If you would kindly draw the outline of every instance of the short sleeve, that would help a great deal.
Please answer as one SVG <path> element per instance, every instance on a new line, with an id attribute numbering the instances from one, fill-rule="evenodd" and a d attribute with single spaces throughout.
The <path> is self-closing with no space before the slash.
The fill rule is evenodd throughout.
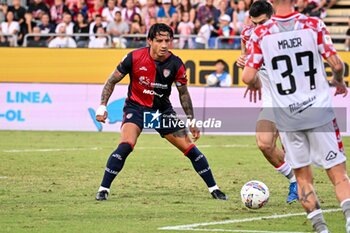
<path id="1" fill-rule="evenodd" d="M 178 71 L 175 78 L 175 82 L 176 86 L 181 86 L 186 85 L 188 80 L 187 81 L 187 76 L 185 67 L 183 63 L 182 63 L 179 69 L 178 70 Z"/>
<path id="2" fill-rule="evenodd" d="M 247 44 L 246 43 L 247 49 L 247 56 L 246 67 L 254 68 L 258 70 L 262 65 L 263 63 L 263 58 L 262 51 L 260 45 L 260 38 L 253 32 Z"/>
<path id="3" fill-rule="evenodd" d="M 129 74 L 132 70 L 132 53 L 128 53 L 122 60 L 117 67 L 118 71 L 122 73 L 123 74 Z"/>
<path id="4" fill-rule="evenodd" d="M 319 51 L 322 55 L 324 59 L 326 59 L 335 54 L 336 54 L 336 50 L 334 47 L 332 40 L 328 31 L 325 24 L 324 25 L 323 21 L 319 20 L 317 31 L 318 31 L 318 45 Z"/>

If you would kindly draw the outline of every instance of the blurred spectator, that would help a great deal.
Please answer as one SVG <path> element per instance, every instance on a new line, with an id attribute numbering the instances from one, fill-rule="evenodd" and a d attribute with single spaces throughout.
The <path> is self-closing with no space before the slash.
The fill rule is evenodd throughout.
<path id="1" fill-rule="evenodd" d="M 47 43 L 45 39 L 46 38 L 44 38 L 40 36 L 29 36 L 27 40 L 27 42 L 26 46 L 29 47 L 47 47 Z M 34 27 L 33 29 L 33 33 L 38 34 L 42 33 L 41 32 L 39 27 Z"/>
<path id="2" fill-rule="evenodd" d="M 167 24 L 171 27 L 174 32 L 174 34 L 179 34 L 177 28 L 178 30 L 178 26 L 180 22 L 179 14 L 177 12 L 173 13 L 171 19 L 170 17 L 170 22 L 168 18 L 162 18 L 160 19 L 164 21 L 163 22 Z"/>
<path id="3" fill-rule="evenodd" d="M 171 19 L 173 14 L 176 13 L 176 8 L 171 4 L 171 0 L 162 0 L 162 5 L 159 9 L 158 14 L 158 18 L 166 18 L 161 20 L 164 22 L 164 20 L 169 22 L 170 24 Z"/>
<path id="4" fill-rule="evenodd" d="M 192 35 L 194 27 L 194 26 L 193 22 L 190 21 L 189 12 L 183 12 L 182 16 L 182 20 L 179 24 L 177 28 L 178 30 L 178 34 L 182 35 L 181 36 L 179 39 L 179 49 L 193 49 L 194 47 L 193 38 L 191 37 L 185 37 Z"/>
<path id="5" fill-rule="evenodd" d="M 233 28 L 236 34 L 240 34 L 240 33 L 243 29 L 244 23 L 245 25 L 245 20 L 248 14 L 246 13 L 248 13 L 246 9 L 246 4 L 244 0 L 239 0 L 237 5 L 237 9 L 233 14 Z"/>
<path id="6" fill-rule="evenodd" d="M 28 12 L 26 12 L 25 15 L 25 21 L 20 24 L 20 32 L 18 38 L 18 44 L 21 45 L 22 45 L 24 38 L 25 35 L 29 33 L 33 33 L 33 28 L 37 26 L 37 24 L 34 20 L 32 16 L 32 13 Z"/>
<path id="7" fill-rule="evenodd" d="M 123 21 L 131 25 L 133 18 L 134 14 L 140 14 L 141 12 L 141 10 L 135 5 L 134 0 L 127 0 L 125 4 L 126 4 L 126 8 L 123 8 L 121 12 L 122 17 Z"/>
<path id="8" fill-rule="evenodd" d="M 327 0 L 327 3 L 325 8 L 328 9 L 332 8 L 337 2 L 337 0 Z"/>
<path id="9" fill-rule="evenodd" d="M 85 2 L 85 0 L 78 0 L 77 7 L 78 8 L 74 8 L 73 14 L 73 18 L 75 22 L 76 20 L 76 18 L 79 12 L 80 13 L 85 17 L 83 18 L 87 19 L 88 17 L 88 7 Z"/>
<path id="10" fill-rule="evenodd" d="M 107 24 L 107 22 L 103 22 L 102 20 L 102 16 L 100 15 L 96 15 L 95 19 L 91 24 L 90 22 L 89 30 L 89 34 L 96 34 L 98 28 L 101 27 L 106 28 Z M 94 38 L 94 36 L 91 36 L 90 39 Z"/>
<path id="11" fill-rule="evenodd" d="M 345 49 L 346 51 L 350 51 L 350 17 L 349 15 L 348 22 L 348 28 L 346 34 L 347 37 L 345 43 Z"/>
<path id="12" fill-rule="evenodd" d="M 189 21 L 193 23 L 195 22 L 196 14 L 196 12 L 194 8 L 193 9 L 190 0 L 182 0 L 179 5 L 178 4 L 177 11 L 179 12 L 179 16 L 181 19 L 184 12 L 188 12 L 189 14 Z"/>
<path id="13" fill-rule="evenodd" d="M 107 44 L 107 37 L 105 36 L 101 36 L 99 35 L 99 36 L 92 38 L 89 43 L 88 47 L 91 48 L 104 48 L 108 47 Z M 99 27 L 96 34 L 101 34 L 105 34 L 105 29 L 103 27 Z"/>
<path id="14" fill-rule="evenodd" d="M 146 28 L 142 21 L 141 15 L 136 13 L 137 14 L 134 14 L 133 18 L 133 22 L 132 22 L 130 30 L 130 34 L 145 34 L 146 30 Z"/>
<path id="15" fill-rule="evenodd" d="M 103 11 L 104 4 L 103 0 L 95 0 L 94 3 L 93 7 L 89 7 L 88 14 L 88 21 L 91 22 L 95 19 L 97 15 L 102 15 L 102 11 Z"/>
<path id="16" fill-rule="evenodd" d="M 82 13 L 78 13 L 76 22 L 75 23 L 73 30 L 74 33 L 89 33 L 89 26 L 86 21 L 86 19 L 83 15 Z M 75 38 L 77 45 L 77 47 L 81 48 L 89 46 L 88 45 L 89 37 L 83 36 L 76 36 Z"/>
<path id="17" fill-rule="evenodd" d="M 5 18 L 5 16 L 7 12 L 8 7 L 6 3 L 2 2 L 0 4 L 0 23 L 5 21 L 6 16 Z"/>
<path id="18" fill-rule="evenodd" d="M 236 12 L 237 6 L 236 1 L 234 0 L 230 0 L 227 8 L 226 13 L 227 14 L 233 18 L 233 14 L 235 10 Z"/>
<path id="19" fill-rule="evenodd" d="M 20 30 L 19 24 L 18 22 L 13 20 L 14 18 L 13 12 L 9 11 L 8 11 L 6 15 L 6 22 L 2 22 L 1 25 L 1 33 L 6 34 L 8 34 L 17 35 Z M 7 37 L 9 38 L 4 37 L 2 40 L 2 43 L 7 44 L 5 45 L 14 46 L 15 45 L 15 41 L 13 37 Z"/>
<path id="20" fill-rule="evenodd" d="M 47 34 L 51 33 L 55 33 L 55 26 L 50 22 L 49 15 L 47 14 L 43 14 L 41 18 L 40 25 L 39 23 L 40 33 L 44 35 Z M 43 37 L 42 37 L 47 43 L 54 37 L 50 36 L 45 36 Z"/>
<path id="21" fill-rule="evenodd" d="M 145 25 L 143 25 L 141 16 L 138 14 L 134 14 L 133 21 L 130 28 L 130 34 L 144 34 L 144 36 L 146 32 L 146 28 Z M 130 38 L 129 43 L 130 41 L 129 45 L 131 48 L 135 48 L 142 47 L 146 46 L 146 38 L 138 37 L 133 37 L 135 38 Z"/>
<path id="22" fill-rule="evenodd" d="M 28 11 L 32 13 L 33 17 L 36 21 L 40 21 L 42 15 L 45 14 L 49 14 L 50 16 L 50 11 L 49 9 L 44 2 L 41 1 L 43 0 L 34 0 L 34 2 L 29 5 L 28 10 Z"/>
<path id="23" fill-rule="evenodd" d="M 24 20 L 24 16 L 26 12 L 26 9 L 22 6 L 21 5 L 21 1 L 19 0 L 13 0 L 13 5 L 8 6 L 8 11 L 12 11 L 14 15 L 14 21 L 17 21 L 20 25 Z"/>
<path id="24" fill-rule="evenodd" d="M 118 37 L 121 35 L 123 35 L 128 34 L 129 30 L 129 25 L 125 22 L 122 19 L 120 10 L 115 13 L 114 21 L 109 23 L 107 27 L 107 32 L 114 37 Z"/>
<path id="25" fill-rule="evenodd" d="M 64 3 L 63 0 L 54 0 L 54 4 L 51 8 L 50 10 L 51 16 L 51 20 L 55 25 L 59 24 L 63 21 L 64 13 L 68 13 L 69 14 L 70 12 L 68 8 Z"/>
<path id="26" fill-rule="evenodd" d="M 121 10 L 119 8 L 115 6 L 115 0 L 108 0 L 107 7 L 104 8 L 102 12 L 102 16 L 104 21 L 111 22 L 114 20 L 115 11 L 116 12 Z"/>
<path id="27" fill-rule="evenodd" d="M 65 25 L 66 30 L 66 34 L 73 34 L 74 23 L 72 22 L 72 18 L 70 14 L 68 13 L 64 13 L 62 22 L 57 25 L 55 31 L 57 34 L 59 30 L 59 28 L 61 25 Z"/>
<path id="28" fill-rule="evenodd" d="M 49 42 L 48 47 L 51 48 L 75 48 L 77 47 L 76 42 L 72 38 L 68 36 L 61 35 L 54 38 L 54 39 Z M 59 30 L 58 33 L 61 34 L 65 34 L 66 32 L 66 30 L 65 25 L 61 25 L 58 29 Z"/>
<path id="29" fill-rule="evenodd" d="M 232 17 L 233 12 L 229 13 L 227 13 L 228 8 L 228 4 L 227 0 L 222 0 L 219 2 L 218 9 L 220 13 L 220 17 L 225 14 L 230 15 L 228 16 Z"/>
<path id="30" fill-rule="evenodd" d="M 326 16 L 325 8 L 324 8 L 327 2 L 327 0 L 298 0 L 297 5 L 299 13 L 300 12 L 309 16 L 323 18 Z"/>
<path id="31" fill-rule="evenodd" d="M 246 8 L 246 9 L 250 9 L 251 3 L 252 5 L 253 0 L 244 0 Z M 270 2 L 273 2 L 273 0 L 270 0 Z"/>
<path id="32" fill-rule="evenodd" d="M 200 6 L 205 4 L 206 0 L 190 0 L 191 4 L 194 9 L 196 9 Z"/>
<path id="33" fill-rule="evenodd" d="M 65 0 L 65 4 L 68 8 L 70 13 L 73 14 L 75 14 L 78 4 L 79 1 L 80 3 L 80 0 Z"/>
<path id="34" fill-rule="evenodd" d="M 197 18 L 202 26 L 203 25 L 206 23 L 206 19 L 209 17 L 213 18 L 214 20 L 214 24 L 217 24 L 220 13 L 218 9 L 213 6 L 213 0 L 206 0 L 206 4 L 198 8 L 197 17 Z"/>
<path id="35" fill-rule="evenodd" d="M 150 23 L 151 19 L 153 18 L 153 19 L 157 17 L 159 8 L 158 7 L 155 3 L 155 0 L 147 0 L 147 2 L 145 6 L 141 9 L 141 15 L 143 15 L 144 22 L 147 28 L 147 32 L 151 26 Z"/>
<path id="36" fill-rule="evenodd" d="M 215 62 L 215 72 L 211 73 L 207 78 L 207 82 L 208 86 L 225 87 L 230 87 L 232 83 L 232 78 L 230 74 L 226 71 L 225 72 L 225 67 L 226 63 L 221 59 L 220 59 Z M 209 81 L 210 79 L 210 83 Z"/>
<path id="37" fill-rule="evenodd" d="M 227 37 L 234 36 L 235 34 L 234 30 L 229 26 L 230 24 L 231 19 L 230 16 L 225 14 L 226 15 L 221 16 L 220 19 L 220 27 L 218 31 L 218 35 L 220 36 Z M 219 42 L 219 48 L 222 49 L 230 49 L 234 48 L 234 39 L 230 39 L 232 38 L 228 39 L 220 39 Z"/>
<path id="38" fill-rule="evenodd" d="M 203 25 L 200 29 L 195 40 L 197 49 L 205 49 L 205 45 L 209 43 L 209 41 L 211 33 L 214 29 L 213 25 L 214 21 L 214 19 L 210 17 L 206 19 L 206 24 Z"/>

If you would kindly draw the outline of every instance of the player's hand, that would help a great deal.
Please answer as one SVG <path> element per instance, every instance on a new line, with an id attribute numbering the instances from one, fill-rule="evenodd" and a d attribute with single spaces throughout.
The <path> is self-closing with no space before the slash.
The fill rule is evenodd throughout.
<path id="1" fill-rule="evenodd" d="M 246 97 L 249 92 L 249 101 L 252 102 L 257 103 L 257 97 L 260 102 L 261 98 L 261 83 L 260 78 L 257 78 L 257 81 L 252 85 L 247 86 L 246 90 L 244 94 L 244 98 L 246 98 Z"/>
<path id="2" fill-rule="evenodd" d="M 246 55 L 245 54 L 241 54 L 239 58 L 237 60 L 237 66 L 240 68 L 244 68 L 246 59 Z"/>
<path id="3" fill-rule="evenodd" d="M 198 140 L 200 137 L 200 130 L 195 126 L 190 126 L 190 131 L 192 135 L 192 139 L 194 142 Z"/>
<path id="4" fill-rule="evenodd" d="M 105 119 L 106 120 L 108 115 L 107 110 L 105 105 L 100 105 L 96 111 L 96 120 L 99 122 L 105 123 Z"/>
<path id="5" fill-rule="evenodd" d="M 339 82 L 334 79 L 332 79 L 330 83 L 336 87 L 336 90 L 334 96 L 341 95 L 343 95 L 343 97 L 346 97 L 348 93 L 348 90 L 344 81 L 343 82 Z"/>

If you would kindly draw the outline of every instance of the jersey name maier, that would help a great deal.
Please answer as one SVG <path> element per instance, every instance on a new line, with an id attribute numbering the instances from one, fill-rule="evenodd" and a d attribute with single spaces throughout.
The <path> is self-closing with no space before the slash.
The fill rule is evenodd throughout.
<path id="1" fill-rule="evenodd" d="M 293 38 L 288 40 L 284 40 L 278 41 L 278 46 L 280 50 L 284 49 L 288 49 L 292 48 L 301 47 L 302 45 L 302 39 L 299 37 L 295 38 Z"/>

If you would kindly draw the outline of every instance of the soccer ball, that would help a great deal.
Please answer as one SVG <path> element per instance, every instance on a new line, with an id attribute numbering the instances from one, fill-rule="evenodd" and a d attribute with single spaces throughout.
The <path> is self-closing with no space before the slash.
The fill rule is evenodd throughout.
<path id="1" fill-rule="evenodd" d="M 218 82 L 219 81 L 217 77 L 213 75 L 209 75 L 206 80 L 207 85 L 210 86 L 216 86 Z"/>
<path id="2" fill-rule="evenodd" d="M 258 209 L 266 205 L 269 199 L 269 190 L 268 188 L 263 182 L 255 180 L 253 180 L 248 182 L 244 185 L 243 186 L 241 190 L 241 198 L 243 203 L 247 208 L 254 209 Z"/>

